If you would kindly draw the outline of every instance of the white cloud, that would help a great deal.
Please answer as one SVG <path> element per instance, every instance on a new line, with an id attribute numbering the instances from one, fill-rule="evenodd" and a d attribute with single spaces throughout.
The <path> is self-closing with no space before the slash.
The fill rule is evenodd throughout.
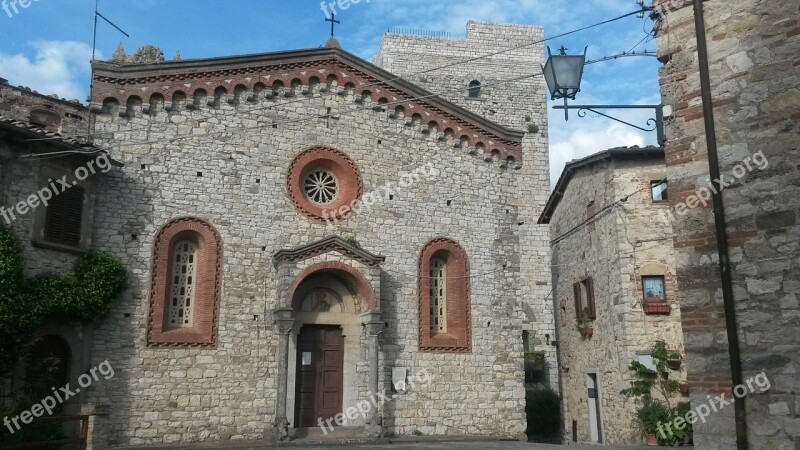
<path id="1" fill-rule="evenodd" d="M 35 49 L 35 55 L 32 60 L 23 54 L 8 54 L 0 52 L 0 77 L 7 78 L 12 85 L 26 86 L 45 95 L 56 94 L 61 98 L 85 100 L 88 90 L 90 71 L 91 47 L 85 43 L 74 41 L 37 41 L 29 44 Z"/>

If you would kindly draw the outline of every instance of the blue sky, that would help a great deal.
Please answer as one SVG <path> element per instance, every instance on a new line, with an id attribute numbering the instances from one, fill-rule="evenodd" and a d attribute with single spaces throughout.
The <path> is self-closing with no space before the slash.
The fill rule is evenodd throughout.
<path id="1" fill-rule="evenodd" d="M 101 21 L 98 31 L 98 57 L 108 59 L 121 41 L 129 53 L 141 45 L 152 44 L 161 48 L 169 60 L 178 50 L 185 59 L 318 47 L 324 42 L 330 31 L 318 0 L 100 0 L 100 11 L 131 35 L 129 39 Z M 634 0 L 411 0 L 362 0 L 339 12 L 337 35 L 344 49 L 368 60 L 376 53 L 383 33 L 391 26 L 443 31 L 463 36 L 468 19 L 543 25 L 547 37 L 603 21 L 638 9 Z M 31 0 L 27 8 L 17 6 L 18 14 L 9 7 L 11 17 L 0 7 L 0 76 L 17 85 L 28 86 L 42 93 L 56 93 L 63 97 L 85 99 L 88 92 L 94 0 Z M 616 146 L 653 144 L 655 133 L 642 133 L 600 117 L 579 118 L 573 114 L 569 122 L 564 121 L 562 112 L 550 110 L 551 172 L 554 184 L 566 161 Z M 579 99 L 581 103 L 659 103 L 657 69 L 659 64 L 654 58 L 640 57 L 619 59 L 587 66 Z M 549 42 L 554 51 L 563 44 L 574 54 L 589 45 L 588 58 L 594 59 L 631 50 L 653 28 L 650 20 L 633 17 Z M 643 125 L 648 117 L 644 112 L 622 112 L 619 116 Z M 655 42 L 648 38 L 636 50 L 655 49 Z"/>

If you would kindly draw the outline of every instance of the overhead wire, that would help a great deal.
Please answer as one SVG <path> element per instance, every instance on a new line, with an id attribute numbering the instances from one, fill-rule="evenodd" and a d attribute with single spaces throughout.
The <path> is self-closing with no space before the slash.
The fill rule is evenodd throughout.
<path id="1" fill-rule="evenodd" d="M 430 73 L 444 69 L 474 62 L 482 59 L 489 58 L 512 51 L 521 49 L 584 31 L 604 25 L 632 16 L 639 14 L 648 9 L 644 9 L 629 13 L 559 34 L 531 42 L 470 58 L 423 70 L 402 76 L 400 76 L 386 80 L 381 80 L 374 83 L 365 85 L 359 87 L 362 89 L 386 83 L 403 80 L 419 75 Z M 299 102 L 305 101 L 305 98 L 301 98 L 272 105 L 268 105 L 261 109 L 268 109 L 275 108 Z M 99 133 L 89 133 L 85 134 L 75 134 L 70 137 L 87 137 L 94 136 Z M 147 127 L 140 129 L 132 129 L 127 131 L 147 131 Z M 34 140 L 47 140 L 52 138 L 40 138 Z M 260 109 L 251 109 L 252 113 Z"/>

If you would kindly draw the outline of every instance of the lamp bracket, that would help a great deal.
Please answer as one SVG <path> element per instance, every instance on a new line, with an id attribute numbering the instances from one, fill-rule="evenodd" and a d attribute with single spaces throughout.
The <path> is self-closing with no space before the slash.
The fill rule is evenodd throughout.
<path id="1" fill-rule="evenodd" d="M 582 118 L 586 116 L 588 111 L 642 131 L 649 132 L 656 131 L 658 136 L 658 143 L 661 147 L 666 143 L 664 123 L 663 105 L 566 105 L 560 106 L 554 106 L 553 109 L 565 110 L 565 117 L 569 120 L 567 115 L 569 110 L 578 110 L 578 116 Z M 654 110 L 655 118 L 651 118 L 647 120 L 647 128 L 630 123 L 601 112 L 598 110 L 607 110 L 610 109 L 650 109 Z"/>

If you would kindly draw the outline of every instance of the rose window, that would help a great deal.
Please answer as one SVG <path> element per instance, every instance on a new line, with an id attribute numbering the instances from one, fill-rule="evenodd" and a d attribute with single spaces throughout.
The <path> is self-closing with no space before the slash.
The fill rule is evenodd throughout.
<path id="1" fill-rule="evenodd" d="M 314 170 L 306 175 L 303 185 L 305 194 L 308 199 L 318 204 L 330 204 L 336 199 L 338 192 L 338 185 L 337 180 L 333 173 L 327 170 Z"/>

